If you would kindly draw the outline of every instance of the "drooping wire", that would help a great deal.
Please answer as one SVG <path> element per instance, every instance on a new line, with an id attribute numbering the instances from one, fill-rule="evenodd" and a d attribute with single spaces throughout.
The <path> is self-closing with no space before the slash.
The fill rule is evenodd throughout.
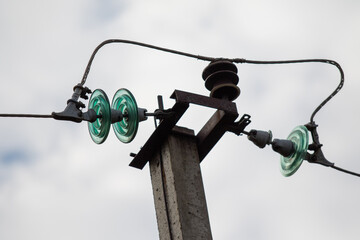
<path id="1" fill-rule="evenodd" d="M 265 61 L 249 60 L 242 58 L 235 58 L 231 59 L 227 58 L 216 58 L 198 55 L 188 53 L 166 48 L 140 42 L 128 40 L 120 39 L 108 39 L 99 44 L 94 50 L 89 60 L 82 78 L 80 85 L 83 86 L 85 83 L 91 68 L 92 63 L 98 51 L 104 46 L 108 44 L 115 43 L 121 43 L 134 45 L 166 52 L 196 59 L 201 60 L 213 62 L 219 60 L 224 60 L 229 61 L 234 63 L 261 64 L 283 64 L 302 63 L 317 62 L 329 64 L 336 66 L 340 73 L 340 82 L 336 88 L 326 99 L 321 102 L 319 106 L 315 109 L 310 118 L 310 122 L 314 122 L 314 117 L 318 111 L 340 91 L 344 84 L 344 73 L 340 65 L 336 62 L 332 60 L 324 59 L 312 59 L 292 60 L 270 61 Z M 54 118 L 53 115 L 31 114 L 0 114 L 0 117 L 10 117 L 33 118 Z M 332 166 L 334 169 L 360 177 L 360 174 L 355 173 L 338 167 Z M 155 122 L 156 125 L 156 119 Z"/>
<path id="2" fill-rule="evenodd" d="M 232 60 L 236 63 L 261 64 L 284 64 L 303 63 L 316 62 L 330 64 L 336 66 L 340 73 L 340 81 L 338 85 L 334 91 L 324 100 L 320 104 L 313 112 L 310 118 L 310 122 L 313 123 L 314 121 L 314 117 L 319 110 L 331 99 L 340 91 L 344 84 L 344 73 L 340 65 L 336 61 L 325 59 L 312 59 L 292 60 L 272 61 L 260 61 L 243 59 L 239 58 L 240 59 L 234 59 Z"/>
<path id="3" fill-rule="evenodd" d="M 157 50 L 171 53 L 197 59 L 207 61 L 214 61 L 217 59 L 215 58 L 192 54 L 171 49 L 161 47 L 144 43 L 135 41 L 120 39 L 108 39 L 99 44 L 95 49 L 92 54 L 89 60 L 83 76 L 82 80 L 80 84 L 84 85 L 89 74 L 92 63 L 97 52 L 104 46 L 108 44 L 115 43 L 121 43 L 135 45 L 143 47 Z"/>
<path id="4" fill-rule="evenodd" d="M 140 42 L 122 39 L 108 39 L 99 44 L 94 50 L 89 60 L 82 78 L 80 85 L 83 86 L 85 83 L 91 68 L 92 63 L 98 51 L 104 46 L 108 44 L 115 43 L 121 43 L 134 45 L 166 52 L 183 56 L 211 62 L 219 60 L 224 60 L 229 61 L 235 63 L 260 64 L 284 64 L 303 63 L 316 62 L 325 63 L 333 65 L 337 67 L 340 73 L 340 82 L 334 91 L 324 100 L 320 104 L 313 112 L 310 118 L 310 122 L 313 123 L 314 121 L 314 117 L 319 110 L 340 91 L 344 84 L 344 73 L 340 65 L 336 62 L 332 60 L 324 59 L 313 59 L 291 60 L 271 61 L 267 61 L 249 60 L 242 58 L 235 58 L 231 59 L 225 58 L 217 58 L 198 55 L 188 53 L 166 48 Z M 49 118 L 53 117 L 50 115 L 21 114 L 20 114 L 1 114 L 0 117 L 26 117 Z"/>
<path id="5" fill-rule="evenodd" d="M 219 60 L 225 60 L 236 63 L 259 64 L 284 64 L 303 63 L 316 62 L 325 63 L 333 65 L 337 67 L 340 73 L 340 82 L 334 91 L 324 100 L 320 104 L 313 112 L 310 118 L 310 122 L 314 122 L 314 117 L 319 110 L 340 91 L 344 84 L 344 73 L 340 65 L 336 61 L 325 59 L 312 59 L 292 60 L 270 61 L 266 61 L 250 60 L 242 58 L 235 58 L 231 59 L 225 58 L 217 58 L 198 55 L 188 53 L 166 48 L 135 41 L 119 39 L 109 39 L 104 41 L 96 47 L 91 56 L 89 60 L 80 84 L 83 86 L 85 83 L 91 68 L 92 63 L 98 51 L 104 46 L 108 44 L 115 43 L 119 43 L 130 44 L 140 46 L 170 53 L 184 56 L 201 60 L 213 62 Z M 45 115 L 23 114 L 0 114 L 0 117 L 28 117 L 47 118 L 52 118 L 52 115 Z"/>
<path id="6" fill-rule="evenodd" d="M 269 61 L 265 61 L 249 60 L 242 58 L 231 58 L 233 59 L 225 58 L 217 58 L 205 56 L 197 55 L 175 50 L 161 47 L 153 45 L 140 42 L 122 39 L 108 39 L 99 44 L 94 50 L 89 60 L 82 78 L 81 85 L 83 86 L 85 83 L 91 68 L 92 63 L 98 51 L 104 46 L 108 44 L 115 43 L 121 43 L 134 45 L 166 52 L 183 56 L 211 62 L 219 60 L 226 60 L 235 63 L 260 64 L 285 64 L 302 63 L 317 62 L 329 64 L 333 65 L 337 67 L 340 73 L 340 82 L 336 89 L 315 109 L 310 118 L 310 122 L 314 122 L 314 117 L 319 110 L 331 99 L 340 91 L 344 84 L 344 73 L 340 65 L 336 61 L 325 59 L 313 59 L 291 60 Z"/>
<path id="7" fill-rule="evenodd" d="M 314 117 L 319 110 L 337 94 L 342 88 L 344 84 L 344 73 L 342 68 L 339 63 L 335 61 L 326 59 L 311 59 L 293 60 L 271 61 L 263 61 L 249 60 L 240 58 L 238 59 L 233 59 L 235 63 L 261 64 L 282 64 L 303 63 L 316 62 L 330 64 L 336 66 L 340 73 L 340 81 L 338 85 L 334 91 L 324 100 L 320 103 L 320 104 L 313 112 L 310 118 L 310 122 L 314 124 Z M 360 177 L 360 174 L 338 167 L 334 165 L 333 164 L 332 168 L 339 171 L 359 177 Z"/>

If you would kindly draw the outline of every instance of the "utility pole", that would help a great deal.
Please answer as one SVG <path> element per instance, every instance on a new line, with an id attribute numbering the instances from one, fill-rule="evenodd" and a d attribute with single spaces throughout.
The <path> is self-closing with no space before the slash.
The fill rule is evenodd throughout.
<path id="1" fill-rule="evenodd" d="M 227 61 L 218 61 L 210 64 L 203 72 L 204 84 L 211 92 L 210 97 L 200 95 L 177 90 L 171 96 L 176 102 L 172 109 L 164 110 L 161 97 L 158 98 L 159 102 L 158 116 L 162 116 L 159 125 L 137 154 L 131 154 L 134 158 L 129 165 L 142 170 L 148 161 L 149 163 L 156 213 L 160 240 L 181 240 L 212 239 L 209 219 L 200 167 L 201 162 L 225 133 L 229 131 L 239 135 L 250 122 L 250 116 L 245 113 L 239 121 L 235 122 L 238 115 L 236 104 L 232 102 L 241 92 L 236 85 L 238 81 L 236 65 Z M 176 124 L 191 104 L 195 104 L 217 110 L 199 132 L 195 135 L 193 130 L 176 126 Z"/>
<path id="2" fill-rule="evenodd" d="M 212 239 L 209 219 L 201 173 L 199 157 L 194 131 L 184 128 L 175 127 L 169 135 L 167 139 L 163 144 L 160 150 L 149 163 L 158 226 L 159 234 L 161 240 L 170 239 Z"/>

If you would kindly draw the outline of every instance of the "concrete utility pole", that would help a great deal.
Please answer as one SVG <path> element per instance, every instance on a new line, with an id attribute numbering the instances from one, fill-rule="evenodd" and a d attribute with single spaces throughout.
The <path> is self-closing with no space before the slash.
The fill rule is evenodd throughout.
<path id="1" fill-rule="evenodd" d="M 160 123 L 150 137 L 137 154 L 131 154 L 134 158 L 129 166 L 141 169 L 149 162 L 159 233 L 161 240 L 191 240 L 202 239 L 211 240 L 212 238 L 203 184 L 200 167 L 200 163 L 225 133 L 229 131 L 239 135 L 250 122 L 250 115 L 244 114 L 237 123 L 235 121 L 239 115 L 237 111 L 236 105 L 233 101 L 240 93 L 240 89 L 236 86 L 238 79 L 236 66 L 230 62 L 221 60 L 208 64 L 203 73 L 206 87 L 211 91 L 210 97 L 182 91 L 176 89 L 171 96 L 176 102 L 172 108 L 167 110 L 163 110 L 162 97 L 158 98 L 159 102 L 159 108 L 157 112 Z M 195 137 L 193 130 L 177 127 L 176 124 L 187 110 L 190 103 L 217 110 Z"/>
<path id="2" fill-rule="evenodd" d="M 181 240 L 192 239 L 212 239 L 209 219 L 200 167 L 200 163 L 196 140 L 193 130 L 183 128 L 175 127 L 161 147 L 161 149 L 153 158 L 150 162 L 150 171 L 157 219 L 159 234 L 161 240 L 168 240 L 177 239 Z"/>

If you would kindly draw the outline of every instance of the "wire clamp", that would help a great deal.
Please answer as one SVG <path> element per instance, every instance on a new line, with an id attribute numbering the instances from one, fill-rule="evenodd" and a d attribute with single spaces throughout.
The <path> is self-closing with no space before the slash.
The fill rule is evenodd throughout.
<path id="1" fill-rule="evenodd" d="M 328 161 L 325 157 L 322 151 L 321 147 L 323 146 L 320 142 L 319 138 L 319 134 L 317 133 L 317 129 L 318 125 L 313 122 L 311 122 L 305 125 L 305 126 L 310 132 L 313 140 L 313 144 L 309 144 L 309 148 L 307 148 L 311 151 L 315 151 L 311 154 L 307 152 L 305 159 L 306 160 L 311 163 L 315 163 L 320 164 L 324 166 L 330 167 L 334 166 L 334 163 Z"/>
<path id="2" fill-rule="evenodd" d="M 78 83 L 75 87 L 74 85 L 73 91 L 76 92 L 78 88 L 80 91 L 80 97 L 86 100 L 88 99 L 88 98 L 87 94 L 91 94 L 93 92 L 87 87 L 85 87 L 79 83 L 79 85 Z"/>

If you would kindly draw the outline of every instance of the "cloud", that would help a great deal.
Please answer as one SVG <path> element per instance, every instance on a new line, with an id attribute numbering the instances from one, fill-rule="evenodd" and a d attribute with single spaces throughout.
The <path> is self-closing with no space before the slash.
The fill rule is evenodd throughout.
<path id="1" fill-rule="evenodd" d="M 25 162 L 29 161 L 28 153 L 22 149 L 15 149 L 11 150 L 6 150 L 5 153 L 4 151 L 0 157 L 0 163 L 4 166 L 8 166 L 14 164 L 27 163 Z"/>
<path id="2" fill-rule="evenodd" d="M 201 55 L 235 57 L 259 60 L 273 60 L 303 58 L 329 58 L 338 61 L 344 67 L 346 79 L 344 87 L 315 117 L 326 157 L 338 166 L 360 172 L 358 160 L 359 151 L 356 127 L 360 119 L 356 100 L 360 86 L 357 56 L 360 33 L 357 26 L 359 3 L 354 1 L 303 1 L 295 4 L 282 1 L 184 1 L 180 2 L 158 1 L 18 1 L 0 2 L 0 77 L 2 85 L 0 112 L 47 113 L 63 110 L 72 93 L 72 87 L 80 81 L 87 62 L 94 48 L 106 38 L 126 38 Z M 112 131 L 104 145 L 95 145 L 89 137 L 86 123 L 75 123 L 50 120 L 16 119 L 1 119 L 0 158 L 2 165 L 0 191 L 0 239 L 25 239 L 157 239 L 158 235 L 148 167 L 141 171 L 128 167 L 131 152 L 137 152 L 154 130 L 152 120 L 141 123 L 137 136 L 131 144 L 120 144 Z M 286 179 L 279 174 L 279 157 L 270 147 L 260 150 L 245 138 L 227 133 L 202 163 L 202 170 L 214 239 L 313 239 L 355 239 L 359 232 L 357 226 L 357 206 L 360 196 L 357 192 L 357 178 L 317 165 L 305 162 L 294 176 Z M 239 114 L 248 113 L 253 117 L 248 129 L 272 130 L 275 138 L 285 138 L 296 125 L 307 123 L 314 108 L 334 90 L 339 81 L 339 74 L 333 66 L 321 64 L 308 64 L 273 66 L 238 65 L 241 94 L 236 101 Z M 169 97 L 175 88 L 207 95 L 201 73 L 208 63 L 143 48 L 119 44 L 104 47 L 97 55 L 87 82 L 87 87 L 104 89 L 110 99 L 118 88 L 125 87 L 134 93 L 139 106 L 147 108 L 150 112 L 157 108 L 156 95 L 163 94 L 165 106 L 169 109 L 174 103 Z M 198 131 L 214 111 L 192 106 L 180 124 Z"/>

